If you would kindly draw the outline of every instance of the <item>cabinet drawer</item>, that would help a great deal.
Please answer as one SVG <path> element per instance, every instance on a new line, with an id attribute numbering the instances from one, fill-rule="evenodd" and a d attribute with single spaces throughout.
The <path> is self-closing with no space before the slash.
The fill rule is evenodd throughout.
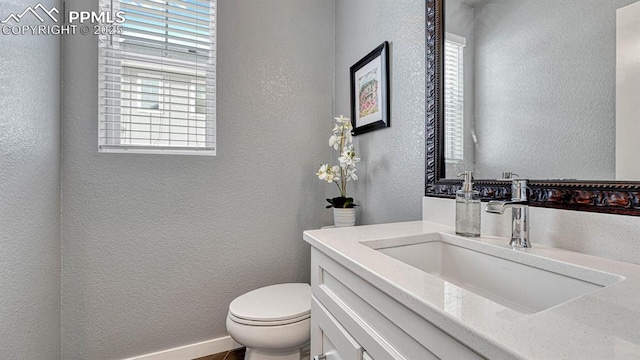
<path id="1" fill-rule="evenodd" d="M 326 360 L 363 360 L 363 349 L 356 341 L 317 300 L 316 298 L 312 296 L 311 312 L 312 324 L 311 334 L 312 338 L 312 347 L 311 352 L 312 356 L 323 354 L 326 356 Z"/>

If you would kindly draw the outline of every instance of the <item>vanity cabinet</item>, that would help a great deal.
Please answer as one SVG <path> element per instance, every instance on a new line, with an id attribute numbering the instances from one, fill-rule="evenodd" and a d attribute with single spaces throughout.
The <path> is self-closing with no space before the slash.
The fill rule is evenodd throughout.
<path id="1" fill-rule="evenodd" d="M 395 359 L 418 360 L 441 359 L 484 359 L 480 355 L 456 340 L 332 259 L 317 249 L 312 247 L 311 268 L 312 301 L 311 314 L 311 357 L 324 355 L 327 360 L 380 360 Z"/>

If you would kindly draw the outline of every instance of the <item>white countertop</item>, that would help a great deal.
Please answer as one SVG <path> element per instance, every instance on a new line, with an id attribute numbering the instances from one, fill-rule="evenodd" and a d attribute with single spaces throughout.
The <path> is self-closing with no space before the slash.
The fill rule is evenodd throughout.
<path id="1" fill-rule="evenodd" d="M 625 359 L 640 359 L 640 266 L 550 247 L 536 246 L 530 249 L 518 250 L 540 257 L 620 275 L 627 279 L 573 300 L 533 314 L 521 313 L 460 288 L 455 299 L 455 311 L 451 310 L 451 296 L 445 296 L 445 287 L 452 285 L 437 277 L 392 258 L 360 243 L 366 241 L 418 235 L 437 232 L 454 235 L 452 227 L 422 221 L 304 231 L 304 240 L 453 337 L 490 359 Z M 499 252 L 508 247 L 508 239 L 492 237 L 465 238 L 491 245 Z"/>

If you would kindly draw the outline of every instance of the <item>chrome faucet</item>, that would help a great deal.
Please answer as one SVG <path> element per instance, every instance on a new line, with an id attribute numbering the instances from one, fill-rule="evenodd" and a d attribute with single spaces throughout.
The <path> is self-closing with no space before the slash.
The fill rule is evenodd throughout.
<path id="1" fill-rule="evenodd" d="M 528 248 L 532 247 L 529 238 L 529 195 L 528 180 L 520 179 L 512 179 L 512 199 L 509 201 L 490 201 L 485 208 L 488 213 L 499 214 L 503 214 L 506 209 L 512 208 L 512 234 L 510 242 L 510 246 Z"/>

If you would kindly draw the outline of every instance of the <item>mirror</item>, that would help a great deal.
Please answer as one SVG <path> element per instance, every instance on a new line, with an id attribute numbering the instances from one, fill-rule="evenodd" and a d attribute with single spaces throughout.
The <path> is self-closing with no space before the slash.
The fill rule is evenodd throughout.
<path id="1" fill-rule="evenodd" d="M 477 178 L 500 178 L 503 172 L 513 172 L 525 179 L 580 179 L 615 180 L 616 170 L 616 11 L 639 0 L 444 0 L 445 66 L 444 84 L 445 94 L 445 178 L 453 178 L 464 170 L 474 170 Z M 625 178 L 617 180 L 640 180 Z"/>
<path id="2" fill-rule="evenodd" d="M 510 181 L 498 180 L 503 172 L 515 172 L 522 178 L 531 179 L 531 205 L 569 209 L 640 215 L 640 177 L 626 177 L 616 182 L 616 57 L 616 10 L 638 1 L 630 0 L 427 0 L 427 43 L 426 196 L 452 197 L 461 184 L 454 176 L 463 170 L 475 170 L 476 182 L 485 200 L 510 197 Z M 450 119 L 458 116 L 462 120 L 457 129 Z M 640 159 L 630 167 L 640 168 Z M 637 113 L 633 116 L 638 123 Z"/>

